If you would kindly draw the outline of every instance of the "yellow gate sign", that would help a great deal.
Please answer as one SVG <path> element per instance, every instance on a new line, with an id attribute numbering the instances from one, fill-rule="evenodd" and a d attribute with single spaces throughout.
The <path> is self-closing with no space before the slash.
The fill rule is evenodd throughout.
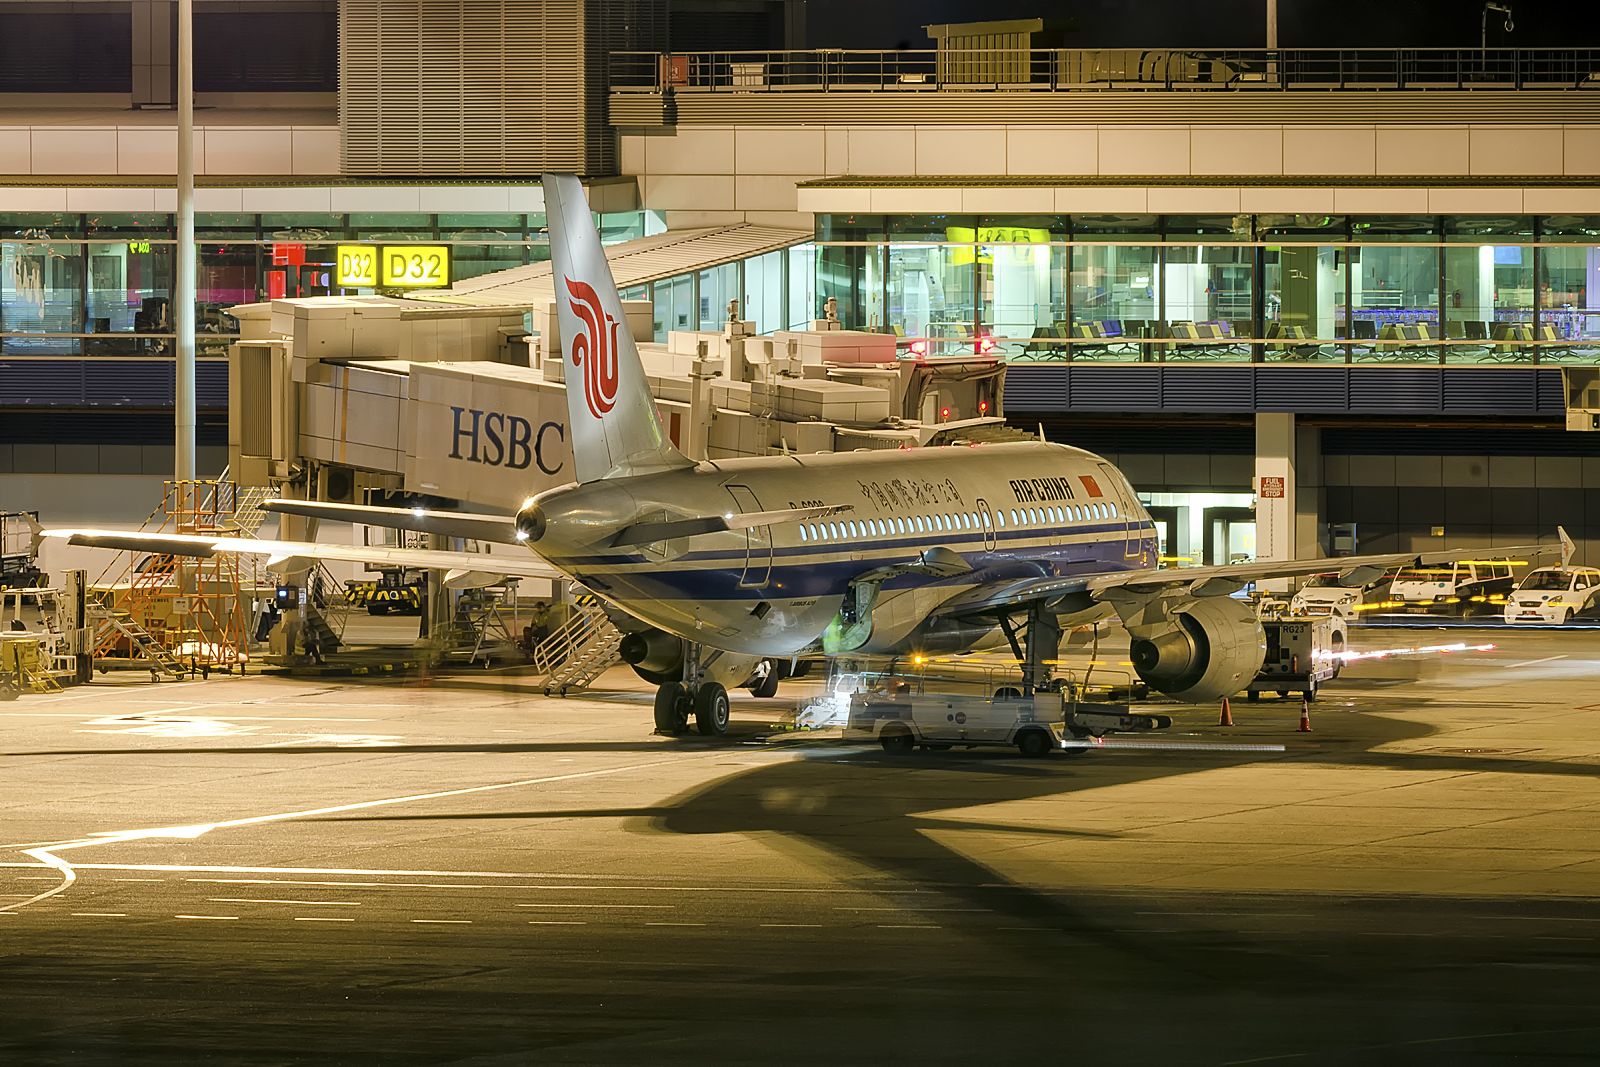
<path id="1" fill-rule="evenodd" d="M 447 287 L 450 281 L 449 260 L 450 248 L 446 245 L 386 245 L 381 248 L 381 274 L 383 287 L 412 288 Z"/>
<path id="2" fill-rule="evenodd" d="M 376 246 L 343 244 L 337 246 L 336 285 L 343 288 L 376 288 L 378 281 L 378 262 L 379 250 Z"/>

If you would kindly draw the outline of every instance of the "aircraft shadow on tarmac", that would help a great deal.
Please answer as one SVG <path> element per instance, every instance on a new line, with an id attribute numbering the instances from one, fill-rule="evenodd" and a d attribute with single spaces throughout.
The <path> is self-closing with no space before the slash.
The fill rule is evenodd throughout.
<path id="1" fill-rule="evenodd" d="M 433 814 L 370 814 L 332 817 L 342 822 L 578 819 L 626 819 L 625 831 L 652 834 L 761 834 L 767 844 L 816 866 L 819 853 L 839 861 L 832 874 L 867 889 L 918 894 L 917 900 L 994 913 L 1041 933 L 1009 944 L 1007 950 L 1040 967 L 1056 968 L 1075 951 L 1110 952 L 1165 974 L 1274 992 L 1284 984 L 1337 986 L 1361 980 L 1361 963 L 1344 958 L 1337 949 L 1307 955 L 1276 945 L 1251 947 L 1247 934 L 1202 949 L 1183 942 L 1128 930 L 1126 906 L 1107 904 L 1107 892 L 1042 891 L 1012 882 L 996 870 L 941 843 L 930 831 L 995 833 L 1041 838 L 1123 839 L 1128 835 L 1071 828 L 938 818 L 936 812 L 1011 802 L 1060 799 L 1059 822 L 1070 824 L 1073 793 L 1237 765 L 1263 757 L 1220 753 L 1109 752 L 1035 762 L 997 751 L 894 756 L 856 748 L 812 748 L 805 757 L 730 775 L 657 806 L 558 810 L 495 810 Z M 1373 751 L 1380 746 L 1425 737 L 1433 731 L 1425 723 L 1366 714 L 1341 720 L 1360 727 L 1351 747 L 1319 748 L 1273 759 L 1412 771 L 1595 774 L 1592 767 L 1501 758 Z M 1136 906 L 1157 911 L 1180 894 L 1153 891 Z"/>

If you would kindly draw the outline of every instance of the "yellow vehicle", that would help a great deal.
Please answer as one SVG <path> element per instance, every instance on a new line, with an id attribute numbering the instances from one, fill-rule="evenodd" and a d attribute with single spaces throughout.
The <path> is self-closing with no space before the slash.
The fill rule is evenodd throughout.
<path id="1" fill-rule="evenodd" d="M 352 606 L 364 606 L 370 615 L 380 616 L 390 614 L 421 615 L 423 599 L 423 579 L 414 573 L 401 570 L 385 570 L 375 579 L 360 581 L 353 580 L 346 583 L 346 597 Z"/>

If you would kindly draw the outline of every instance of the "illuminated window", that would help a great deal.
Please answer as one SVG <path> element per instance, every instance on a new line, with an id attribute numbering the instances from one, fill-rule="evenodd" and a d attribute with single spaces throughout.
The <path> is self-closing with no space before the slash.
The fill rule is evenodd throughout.
<path id="1" fill-rule="evenodd" d="M 809 540 L 807 527 L 805 525 L 801 525 L 799 529 L 799 535 L 802 542 Z"/>
<path id="2" fill-rule="evenodd" d="M 956 517 L 958 519 L 960 529 L 966 530 L 971 528 L 968 515 L 964 513 L 958 513 Z"/>
<path id="3" fill-rule="evenodd" d="M 1005 526 L 1004 511 L 997 509 L 994 513 L 994 523 L 997 528 L 1004 528 Z"/>
<path id="4" fill-rule="evenodd" d="M 1117 517 L 1117 510 L 1115 502 L 1108 504 L 1110 516 L 1114 518 Z"/>
<path id="5" fill-rule="evenodd" d="M 1065 521 L 1065 517 L 1063 509 L 1059 506 L 1055 506 L 1053 510 L 1055 514 L 1055 518 L 1058 523 L 1061 523 Z"/>
<path id="6" fill-rule="evenodd" d="M 839 526 L 835 523 L 829 523 L 829 534 L 832 539 L 838 539 L 840 535 L 840 531 Z"/>

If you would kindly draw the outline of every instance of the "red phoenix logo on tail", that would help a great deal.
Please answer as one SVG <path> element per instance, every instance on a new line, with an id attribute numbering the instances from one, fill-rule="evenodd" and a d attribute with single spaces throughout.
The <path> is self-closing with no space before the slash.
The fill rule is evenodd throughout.
<path id="1" fill-rule="evenodd" d="M 584 333 L 570 339 L 571 362 L 582 372 L 586 406 L 597 420 L 614 408 L 619 384 L 618 343 L 619 323 L 604 312 L 597 291 L 588 283 L 565 278 L 570 310 L 583 323 Z"/>

